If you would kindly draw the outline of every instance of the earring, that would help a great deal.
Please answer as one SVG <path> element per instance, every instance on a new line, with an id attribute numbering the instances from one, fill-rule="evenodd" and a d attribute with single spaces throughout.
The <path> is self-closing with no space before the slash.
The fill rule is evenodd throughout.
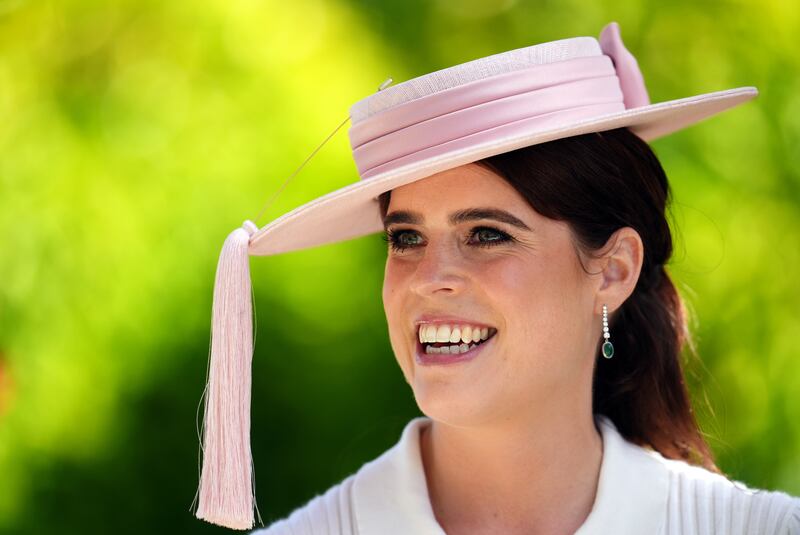
<path id="1" fill-rule="evenodd" d="M 602 353 L 605 358 L 609 359 L 613 357 L 614 351 L 613 345 L 610 341 L 610 336 L 608 324 L 608 312 L 607 307 L 604 303 L 602 308 L 603 314 L 602 320 L 603 324 L 603 337 L 605 340 L 602 346 Z"/>

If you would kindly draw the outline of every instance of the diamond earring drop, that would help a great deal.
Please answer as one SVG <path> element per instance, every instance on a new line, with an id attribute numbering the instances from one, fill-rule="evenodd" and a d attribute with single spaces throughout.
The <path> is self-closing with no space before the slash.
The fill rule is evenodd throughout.
<path id="1" fill-rule="evenodd" d="M 613 345 L 610 341 L 610 336 L 608 324 L 608 312 L 607 307 L 604 303 L 602 308 L 603 314 L 602 320 L 603 324 L 603 337 L 605 341 L 602 346 L 602 353 L 605 358 L 609 359 L 613 357 L 614 351 Z"/>

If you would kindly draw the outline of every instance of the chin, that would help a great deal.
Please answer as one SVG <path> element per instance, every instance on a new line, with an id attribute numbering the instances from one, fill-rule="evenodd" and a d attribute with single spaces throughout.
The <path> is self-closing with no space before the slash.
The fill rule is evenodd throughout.
<path id="1" fill-rule="evenodd" d="M 421 380 L 418 376 L 412 386 L 415 399 L 418 407 L 423 414 L 435 421 L 458 427 L 468 427 L 480 424 L 490 420 L 487 401 L 473 391 L 447 381 L 437 380 Z"/>

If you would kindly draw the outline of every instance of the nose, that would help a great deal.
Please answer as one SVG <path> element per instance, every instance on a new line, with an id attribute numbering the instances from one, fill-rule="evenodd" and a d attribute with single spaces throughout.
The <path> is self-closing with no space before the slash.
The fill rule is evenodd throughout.
<path id="1" fill-rule="evenodd" d="M 461 293 L 465 287 L 467 282 L 466 274 L 461 263 L 462 260 L 456 248 L 450 246 L 442 240 L 434 244 L 432 240 L 425 248 L 423 255 L 417 264 L 413 275 L 410 281 L 410 289 L 421 296 L 430 296 L 454 294 Z"/>

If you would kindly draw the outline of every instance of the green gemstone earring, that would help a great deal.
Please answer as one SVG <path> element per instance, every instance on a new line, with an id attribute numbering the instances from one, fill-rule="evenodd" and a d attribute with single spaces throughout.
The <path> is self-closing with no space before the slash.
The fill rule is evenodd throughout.
<path id="1" fill-rule="evenodd" d="M 614 352 L 614 348 L 610 340 L 610 336 L 608 324 L 608 312 L 607 307 L 604 303 L 602 308 L 603 312 L 603 337 L 605 340 L 602 346 L 602 353 L 605 358 L 609 359 L 613 357 Z"/>

